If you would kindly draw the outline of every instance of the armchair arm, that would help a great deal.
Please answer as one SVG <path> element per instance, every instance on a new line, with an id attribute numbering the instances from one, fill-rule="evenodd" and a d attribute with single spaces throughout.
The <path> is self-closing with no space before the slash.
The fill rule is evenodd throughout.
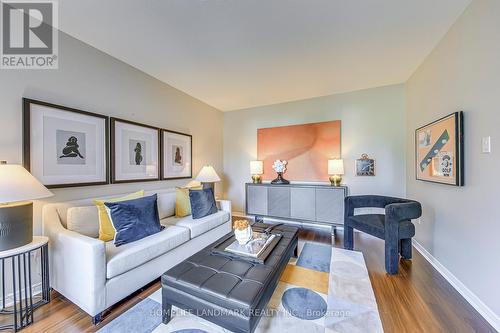
<path id="1" fill-rule="evenodd" d="M 346 205 L 348 205 L 354 208 L 363 208 L 368 207 L 383 208 L 390 204 L 397 203 L 401 203 L 408 202 L 409 200 L 398 198 L 385 196 L 375 195 L 361 195 L 357 196 L 350 196 L 346 197 L 345 201 Z"/>
<path id="2" fill-rule="evenodd" d="M 408 213 L 411 213 L 411 216 L 417 216 L 410 219 L 417 218 L 421 216 L 421 207 L 419 203 L 415 201 L 399 198 L 375 195 L 362 195 L 358 196 L 349 196 L 345 198 L 345 217 L 354 216 L 354 208 L 367 208 L 365 207 L 385 208 L 387 217 L 394 213 L 395 218 L 400 213 L 404 215 L 405 207 L 409 207 Z M 403 218 L 403 220 L 409 219 L 410 218 Z M 404 204 L 411 204 L 407 206 Z"/>
<path id="3" fill-rule="evenodd" d="M 360 195 L 356 196 L 349 196 L 345 198 L 345 217 L 354 216 L 354 209 L 359 208 L 368 208 L 366 207 L 375 208 L 385 208 L 386 205 L 393 202 L 401 200 L 396 198 L 374 195 Z"/>
<path id="4" fill-rule="evenodd" d="M 59 217 L 55 208 L 48 205 L 43 208 L 43 218 L 44 234 L 49 237 L 49 251 L 51 286 L 92 316 L 102 312 L 105 308 L 106 261 L 105 246 L 104 242 L 66 229 L 61 225 Z"/>
<path id="5" fill-rule="evenodd" d="M 404 201 L 406 202 L 396 203 L 390 204 L 385 207 L 386 220 L 390 220 L 399 222 L 402 221 L 416 219 L 420 217 L 422 213 L 421 203 L 409 200 Z"/>

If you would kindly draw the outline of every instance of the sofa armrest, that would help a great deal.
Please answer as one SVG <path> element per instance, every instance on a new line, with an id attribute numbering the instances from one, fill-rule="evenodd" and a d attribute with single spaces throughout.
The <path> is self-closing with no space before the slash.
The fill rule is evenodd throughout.
<path id="1" fill-rule="evenodd" d="M 105 309 L 106 257 L 104 242 L 66 229 L 61 225 L 59 217 L 55 208 L 49 205 L 43 208 L 42 218 L 44 234 L 49 237 L 50 281 L 52 287 L 93 317 Z"/>

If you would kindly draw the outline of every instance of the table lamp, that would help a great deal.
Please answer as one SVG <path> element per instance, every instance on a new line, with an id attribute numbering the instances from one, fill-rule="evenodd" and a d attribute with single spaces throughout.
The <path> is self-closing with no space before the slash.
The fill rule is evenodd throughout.
<path id="1" fill-rule="evenodd" d="M 330 181 L 332 186 L 340 186 L 341 184 L 342 179 L 342 175 L 344 175 L 344 169 L 343 160 L 341 159 L 331 159 L 333 160 L 328 160 L 328 173 L 330 176 Z"/>
<path id="2" fill-rule="evenodd" d="M 31 243 L 33 239 L 33 204 L 30 200 L 34 200 L 48 197 L 54 195 L 48 190 L 34 177 L 23 167 L 19 165 L 10 165 L 5 161 L 0 161 L 0 251 L 4 251 Z"/>
<path id="3" fill-rule="evenodd" d="M 204 189 L 209 188 L 211 188 L 215 195 L 215 182 L 219 182 L 221 180 L 220 178 L 213 167 L 208 165 L 203 167 L 196 178 L 196 180 L 202 183 Z"/>
<path id="4" fill-rule="evenodd" d="M 258 184 L 262 183 L 261 175 L 263 174 L 263 161 L 259 161 L 257 160 L 255 161 L 251 161 L 250 164 L 250 172 L 252 176 L 252 180 L 254 184 Z"/>

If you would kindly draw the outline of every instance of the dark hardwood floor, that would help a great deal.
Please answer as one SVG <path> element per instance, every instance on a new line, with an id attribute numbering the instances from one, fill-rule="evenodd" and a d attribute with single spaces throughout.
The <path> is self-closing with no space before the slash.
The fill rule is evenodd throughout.
<path id="1" fill-rule="evenodd" d="M 414 249 L 413 261 L 401 261 L 399 274 L 392 276 L 386 274 L 384 267 L 384 251 L 383 242 L 365 234 L 355 233 L 355 249 L 363 252 L 377 301 L 384 329 L 386 333 L 421 332 L 451 332 L 455 333 L 466 332 L 496 332 L 430 264 Z M 103 323 L 96 327 L 91 325 L 89 316 L 54 291 L 51 303 L 40 308 L 35 313 L 35 323 L 22 332 L 94 332 L 149 295 L 159 288 L 159 281 L 155 281 L 116 306 L 106 313 Z M 313 241 L 328 244 L 333 244 L 329 232 L 312 229 L 302 229 L 300 235 L 301 240 Z M 333 246 L 342 247 L 343 241 L 342 230 L 339 230 Z"/>

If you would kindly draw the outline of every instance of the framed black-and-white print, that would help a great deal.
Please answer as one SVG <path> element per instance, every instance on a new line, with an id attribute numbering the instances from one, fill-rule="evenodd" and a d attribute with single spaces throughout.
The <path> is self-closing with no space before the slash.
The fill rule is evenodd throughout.
<path id="1" fill-rule="evenodd" d="M 190 135 L 167 130 L 162 130 L 162 179 L 166 180 L 169 179 L 173 179 L 192 178 L 192 136 Z"/>
<path id="2" fill-rule="evenodd" d="M 116 118 L 111 118 L 111 164 L 112 168 L 111 177 L 112 183 L 120 183 L 150 181 L 160 180 L 160 130 L 155 127 Z"/>
<path id="3" fill-rule="evenodd" d="M 48 188 L 55 188 L 109 184 L 108 150 L 108 117 L 97 114 L 35 100 L 23 98 L 23 161 L 25 168 L 29 171 Z"/>
<path id="4" fill-rule="evenodd" d="M 356 176 L 375 176 L 375 160 L 371 158 L 369 158 L 367 154 L 362 154 L 360 159 L 356 159 L 356 163 L 355 168 Z"/>

